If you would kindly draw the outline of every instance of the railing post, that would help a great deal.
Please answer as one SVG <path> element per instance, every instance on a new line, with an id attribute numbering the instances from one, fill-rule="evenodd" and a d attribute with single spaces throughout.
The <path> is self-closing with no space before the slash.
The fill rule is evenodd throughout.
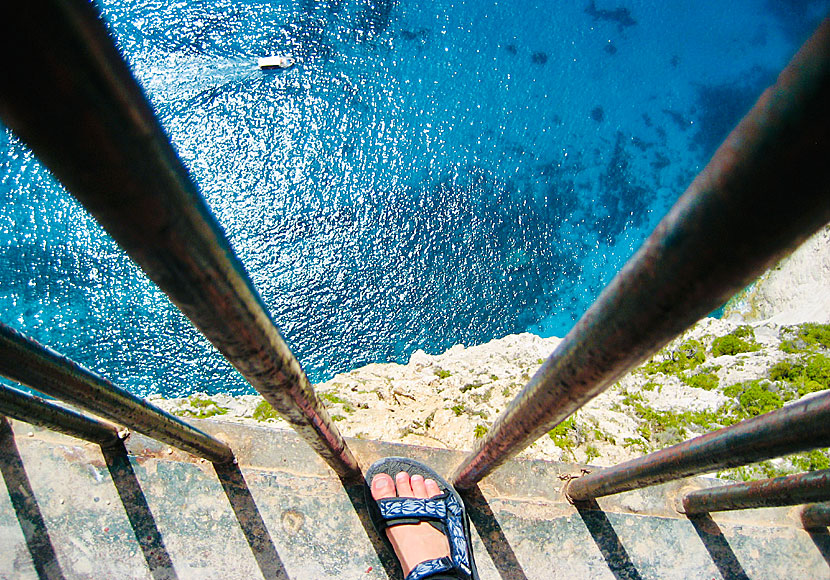
<path id="1" fill-rule="evenodd" d="M 92 3 L 85 0 L 29 0 L 0 3 L 0 51 L 4 60 L 0 72 L 0 115 L 73 195 L 77 197 L 113 237 L 228 360 L 240 372 L 341 477 L 360 480 L 360 468 L 293 354 L 285 343 L 239 261 L 163 131 L 148 102 L 116 48 Z"/>
<path id="2" fill-rule="evenodd" d="M 800 513 L 801 521 L 804 528 L 809 530 L 814 529 L 830 527 L 830 502 L 823 502 L 804 506 Z"/>
<path id="3" fill-rule="evenodd" d="M 11 388 L 0 385 L 0 414 L 34 425 L 40 426 L 107 447 L 114 446 L 121 441 L 116 427 L 93 418 L 59 406 L 36 396 Z"/>
<path id="4" fill-rule="evenodd" d="M 830 469 L 774 478 L 719 486 L 687 493 L 682 500 L 683 510 L 686 514 L 697 514 L 731 510 L 794 505 L 830 499 Z"/>
<path id="5" fill-rule="evenodd" d="M 677 203 L 503 413 L 473 451 L 456 470 L 453 479 L 457 487 L 468 488 L 548 431 L 706 314 L 714 310 L 830 220 L 830 34 L 830 19 L 826 19 L 727 139 Z"/>
<path id="6" fill-rule="evenodd" d="M 150 403 L 119 388 L 107 380 L 4 325 L 0 323 L 0 375 L 26 385 L 38 391 L 65 401 L 119 424 L 127 426 L 138 432 L 217 463 L 231 462 L 234 457 L 230 448 L 222 442 L 156 407 Z"/>
<path id="7" fill-rule="evenodd" d="M 676 445 L 572 480 L 567 489 L 567 496 L 574 501 L 586 500 L 658 484 L 664 482 L 817 448 L 830 446 L 830 391 L 789 405 L 783 408 L 695 438 Z"/>

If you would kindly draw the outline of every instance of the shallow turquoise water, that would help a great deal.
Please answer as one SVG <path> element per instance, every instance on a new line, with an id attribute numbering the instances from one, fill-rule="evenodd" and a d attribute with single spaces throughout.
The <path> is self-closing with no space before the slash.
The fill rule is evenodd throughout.
<path id="1" fill-rule="evenodd" d="M 437 353 L 456 343 L 473 344 L 521 331 L 563 336 L 700 170 L 722 139 L 830 9 L 829 1 L 740 0 L 733 2 L 575 2 L 432 2 L 333 0 L 326 2 L 185 2 L 108 0 L 100 4 L 123 52 L 290 345 L 313 381 L 373 361 L 406 361 L 416 348 Z M 139 393 L 250 392 L 250 388 L 170 304 L 8 131 L 0 134 L 0 315 L 4 321 Z M 275 53 L 295 54 L 299 64 L 286 72 L 264 73 L 255 68 L 256 57 Z"/>

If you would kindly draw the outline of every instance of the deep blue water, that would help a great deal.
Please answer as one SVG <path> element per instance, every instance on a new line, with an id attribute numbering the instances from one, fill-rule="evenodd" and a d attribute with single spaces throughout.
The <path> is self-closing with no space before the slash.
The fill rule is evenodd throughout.
<path id="1" fill-rule="evenodd" d="M 521 330 L 562 337 L 680 195 L 725 136 L 830 9 L 830 1 L 758 0 L 659 2 L 645 0 L 554 2 L 513 0 L 415 2 L 410 0 L 240 1 L 106 0 L 98 4 L 174 143 L 248 270 L 275 320 L 313 382 L 372 361 L 404 361 L 418 348 L 437 354 L 455 343 L 475 344 Z M 137 393 L 252 392 L 246 384 L 8 131 L 0 131 L 0 312 L 2 321 L 73 357 Z M 286 72 L 263 73 L 254 66 L 257 56 L 292 53 L 299 64 Z"/>

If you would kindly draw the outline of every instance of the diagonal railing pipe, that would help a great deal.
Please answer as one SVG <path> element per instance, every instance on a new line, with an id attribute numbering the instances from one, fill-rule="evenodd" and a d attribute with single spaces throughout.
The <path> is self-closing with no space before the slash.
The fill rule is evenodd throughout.
<path id="1" fill-rule="evenodd" d="M 226 358 L 342 477 L 360 480 L 359 466 L 297 361 L 279 333 L 250 280 L 153 113 L 150 105 L 116 48 L 92 3 L 85 0 L 29 0 L 0 3 L 0 50 L 4 61 L 0 71 L 0 117 L 20 136 L 72 194 L 76 196 L 113 237 Z"/>
<path id="2" fill-rule="evenodd" d="M 581 501 L 640 488 L 690 476 L 743 465 L 799 452 L 830 446 L 830 391 L 767 413 L 632 460 L 571 480 L 566 493 L 571 500 Z"/>
<path id="3" fill-rule="evenodd" d="M 112 425 L 63 407 L 31 394 L 8 387 L 0 385 L 0 414 L 34 425 L 40 426 L 107 447 L 114 446 L 121 441 L 117 428 Z"/>
<path id="4" fill-rule="evenodd" d="M 730 135 L 681 198 L 498 419 L 470 455 L 463 460 L 451 478 L 459 488 L 469 488 L 593 398 L 688 327 L 719 306 L 830 220 L 830 19 L 826 19 Z"/>
<path id="5" fill-rule="evenodd" d="M 690 515 L 722 511 L 795 505 L 830 499 L 830 469 L 773 478 L 718 486 L 687 493 L 682 500 L 683 512 Z"/>
<path id="6" fill-rule="evenodd" d="M 234 455 L 226 444 L 162 410 L 148 402 L 116 386 L 109 381 L 5 325 L 0 324 L 0 375 L 30 387 L 40 392 L 62 400 L 138 432 L 217 463 L 233 462 Z"/>

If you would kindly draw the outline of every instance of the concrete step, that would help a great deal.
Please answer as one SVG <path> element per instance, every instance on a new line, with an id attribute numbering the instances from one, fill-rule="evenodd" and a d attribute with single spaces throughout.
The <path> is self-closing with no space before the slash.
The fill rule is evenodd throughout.
<path id="1" fill-rule="evenodd" d="M 127 442 L 127 452 L 102 452 L 100 447 L 14 421 L 0 435 L 0 466 L 7 493 L 0 493 L 0 579 L 56 578 L 181 579 L 366 579 L 401 578 L 393 554 L 375 534 L 366 516 L 363 487 L 345 487 L 324 462 L 292 432 L 228 423 L 194 420 L 198 427 L 227 441 L 237 454 L 240 466 L 216 470 L 213 465 L 135 434 Z M 473 524 L 474 550 L 482 579 L 505 580 L 576 578 L 606 579 L 830 578 L 830 541 L 827 534 L 809 533 L 800 528 L 795 508 L 771 508 L 718 514 L 692 521 L 673 509 L 680 492 L 719 484 L 714 479 L 695 478 L 607 498 L 575 508 L 563 496 L 565 481 L 591 467 L 534 460 L 513 460 L 465 495 Z M 364 468 L 380 457 L 400 455 L 419 459 L 446 475 L 460 462 L 463 452 L 349 439 L 349 444 Z"/>

